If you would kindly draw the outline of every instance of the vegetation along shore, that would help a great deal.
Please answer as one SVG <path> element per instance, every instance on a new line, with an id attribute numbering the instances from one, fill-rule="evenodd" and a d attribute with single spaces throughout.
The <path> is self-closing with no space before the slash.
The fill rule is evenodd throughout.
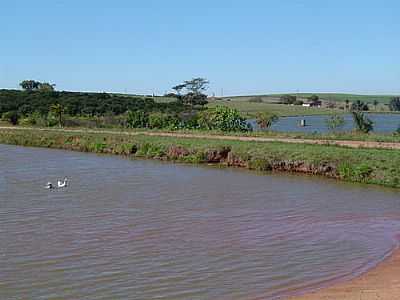
<path id="1" fill-rule="evenodd" d="M 29 129 L 21 128 L 17 130 L 2 127 L 0 131 L 0 143 L 26 146 L 43 147 L 88 152 L 124 155 L 136 158 L 146 158 L 193 163 L 202 163 L 244 168 L 251 170 L 289 172 L 323 176 L 346 181 L 367 183 L 400 188 L 400 151 L 395 149 L 355 148 L 324 144 L 309 144 L 291 143 L 279 141 L 267 141 L 213 138 L 212 136 L 199 138 L 187 136 L 154 134 L 129 134 L 125 132 L 103 131 L 49 130 Z"/>

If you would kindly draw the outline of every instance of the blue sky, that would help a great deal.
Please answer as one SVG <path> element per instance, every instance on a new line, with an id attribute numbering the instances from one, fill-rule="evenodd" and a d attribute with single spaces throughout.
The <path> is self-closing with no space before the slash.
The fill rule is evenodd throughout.
<path id="1" fill-rule="evenodd" d="M 40 0 L 34 1 L 13 0 L 2 2 L 0 12 L 0 88 L 16 88 L 22 79 L 31 79 L 54 82 L 60 90 L 104 91 L 138 93 L 164 93 L 172 86 L 184 80 L 199 76 L 208 78 L 211 82 L 209 93 L 215 92 L 218 96 L 223 88 L 224 95 L 282 92 L 343 92 L 391 94 L 400 93 L 400 1 L 392 0 L 371 1 L 345 0 L 328 1 L 254 0 L 243 1 L 229 0 L 177 1 L 148 0 L 144 1 L 111 0 Z"/>

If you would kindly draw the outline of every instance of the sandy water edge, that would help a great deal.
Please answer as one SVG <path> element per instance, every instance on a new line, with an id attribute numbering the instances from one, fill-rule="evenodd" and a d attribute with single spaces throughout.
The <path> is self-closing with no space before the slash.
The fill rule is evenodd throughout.
<path id="1" fill-rule="evenodd" d="M 368 271 L 355 278 L 345 282 L 339 283 L 329 287 L 319 289 L 312 292 L 306 293 L 300 296 L 294 296 L 287 298 L 293 300 L 396 300 L 400 299 L 400 249 L 397 247 L 392 253 L 380 263 Z"/>

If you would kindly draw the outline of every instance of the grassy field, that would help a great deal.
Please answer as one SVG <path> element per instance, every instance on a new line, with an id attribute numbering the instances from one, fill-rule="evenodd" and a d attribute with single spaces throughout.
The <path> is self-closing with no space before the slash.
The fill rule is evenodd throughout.
<path id="1" fill-rule="evenodd" d="M 52 131 L 18 130 L 0 129 L 0 143 L 7 144 L 54 148 L 99 153 L 105 153 L 138 157 L 187 162 L 188 163 L 211 163 L 257 170 L 262 171 L 273 171 L 296 172 L 314 175 L 319 175 L 347 181 L 368 183 L 394 187 L 400 187 L 400 151 L 394 150 L 348 148 L 324 145 L 293 144 L 277 142 L 250 142 L 221 140 L 167 137 L 102 133 L 79 133 Z"/>
<path id="2" fill-rule="evenodd" d="M 343 102 L 347 101 L 354 102 L 358 100 L 368 103 L 372 103 L 376 100 L 380 103 L 386 104 L 390 102 L 394 95 L 359 95 L 355 94 L 333 93 L 291 93 L 291 95 L 296 95 L 299 100 L 305 100 L 312 95 L 317 95 L 322 101 Z M 261 97 L 263 101 L 268 102 L 277 102 L 283 94 L 271 94 L 267 95 L 256 95 L 242 96 L 224 97 L 230 99 L 233 101 L 247 101 L 252 98 L 257 97 Z"/>
<path id="3" fill-rule="evenodd" d="M 247 117 L 254 117 L 257 112 L 263 112 L 267 111 L 282 116 L 316 115 L 323 115 L 335 113 L 344 113 L 345 110 L 337 108 L 338 109 L 318 108 L 310 108 L 299 106 L 294 106 L 279 104 L 280 98 L 283 94 L 271 94 L 269 95 L 259 95 L 237 96 L 225 97 L 218 100 L 209 100 L 208 107 L 214 107 L 217 105 L 223 105 L 237 109 Z M 359 100 L 368 103 L 371 111 L 382 112 L 388 112 L 388 108 L 387 105 L 394 96 L 390 95 L 363 95 L 336 93 L 315 93 L 324 103 L 333 102 L 337 103 L 338 108 L 345 105 L 345 101 L 348 100 L 352 102 Z M 154 97 L 155 102 L 171 102 L 175 100 L 175 98 L 161 96 Z M 309 96 L 314 95 L 313 93 L 294 93 L 291 95 L 296 95 L 299 100 L 306 101 Z M 256 97 L 261 98 L 263 102 L 259 103 L 249 102 L 249 100 Z M 376 108 L 373 104 L 375 100 L 379 102 Z M 125 95 L 131 98 L 131 96 L 140 97 L 140 95 Z"/>
<path id="4" fill-rule="evenodd" d="M 220 100 L 215 101 L 210 101 L 207 107 L 214 107 L 218 105 L 222 105 L 237 109 L 238 110 L 247 117 L 253 117 L 259 112 L 270 112 L 278 115 L 279 116 L 288 116 L 311 115 L 323 115 L 335 113 L 345 113 L 345 111 L 337 109 L 320 108 L 316 108 L 306 107 L 296 105 L 296 106 L 280 104 L 268 103 L 256 103 L 245 101 L 238 100 L 234 101 Z"/>

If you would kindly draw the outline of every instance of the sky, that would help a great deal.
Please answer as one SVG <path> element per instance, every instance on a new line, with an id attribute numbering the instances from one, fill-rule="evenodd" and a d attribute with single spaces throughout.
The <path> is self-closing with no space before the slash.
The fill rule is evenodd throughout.
<path id="1" fill-rule="evenodd" d="M 120 92 L 143 94 L 162 94 L 178 83 L 196 77 L 206 77 L 210 82 L 209 94 L 238 95 L 289 92 L 340 92 L 366 94 L 400 94 L 400 0 L 338 0 L 332 1 L 310 0 L 250 0 L 246 1 L 224 0 L 181 1 L 177 0 L 35 0 L 2 0 L 0 12 L 0 88 L 17 88 L 20 81 L 30 79 L 55 83 L 59 90 Z"/>

